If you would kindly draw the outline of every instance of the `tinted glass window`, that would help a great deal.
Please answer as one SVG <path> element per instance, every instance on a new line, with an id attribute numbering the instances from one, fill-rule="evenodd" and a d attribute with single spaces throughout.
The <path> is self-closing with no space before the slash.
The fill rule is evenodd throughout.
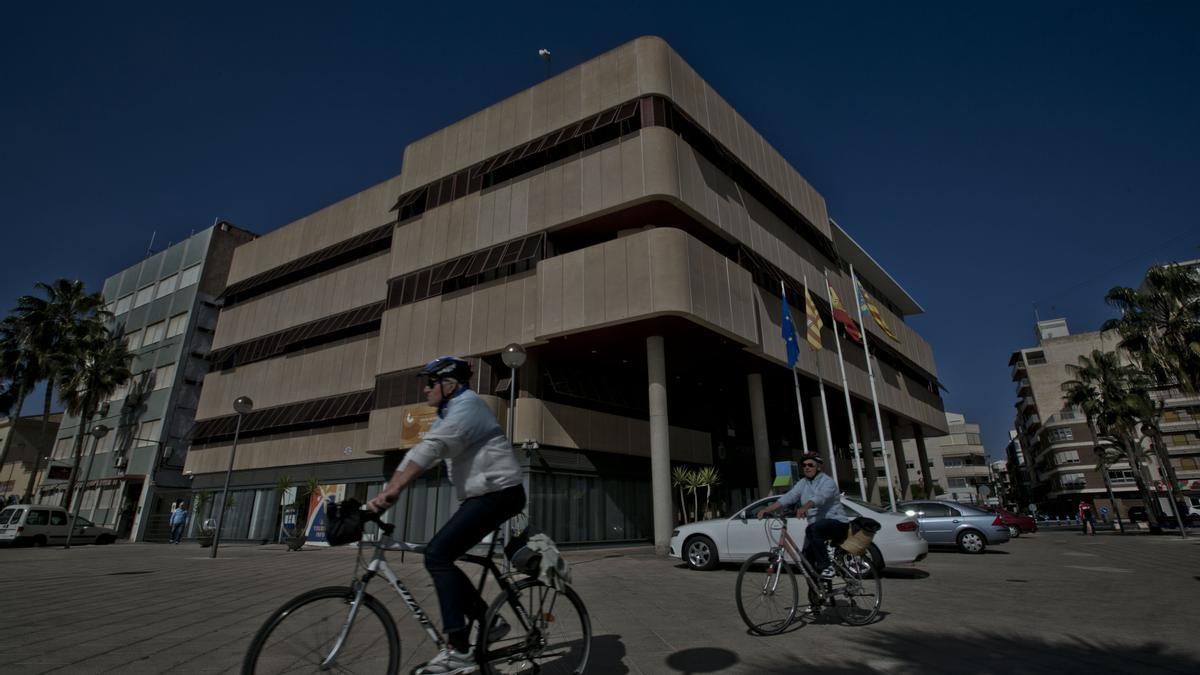
<path id="1" fill-rule="evenodd" d="M 76 522 L 75 520 L 77 526 L 86 527 L 90 527 L 94 525 L 91 521 L 85 518 L 81 517 L 77 517 Z"/>
<path id="2" fill-rule="evenodd" d="M 761 502 L 756 503 L 746 508 L 743 514 L 747 519 L 754 519 L 760 511 L 774 503 L 777 499 L 768 499 Z"/>
<path id="3" fill-rule="evenodd" d="M 912 509 L 918 511 L 921 517 L 931 518 L 938 517 L 946 517 L 952 515 L 951 510 L 948 506 L 940 504 L 917 504 Z"/>
<path id="4" fill-rule="evenodd" d="M 44 509 L 32 509 L 26 519 L 26 525 L 44 525 L 48 524 L 49 512 Z"/>
<path id="5" fill-rule="evenodd" d="M 56 511 L 52 511 L 50 514 L 50 525 L 67 525 L 67 518 L 65 513 Z"/>
<path id="6" fill-rule="evenodd" d="M 20 511 L 17 509 L 5 509 L 2 511 L 0 511 L 0 525 L 6 524 Z M 19 521 L 19 517 L 17 520 Z"/>

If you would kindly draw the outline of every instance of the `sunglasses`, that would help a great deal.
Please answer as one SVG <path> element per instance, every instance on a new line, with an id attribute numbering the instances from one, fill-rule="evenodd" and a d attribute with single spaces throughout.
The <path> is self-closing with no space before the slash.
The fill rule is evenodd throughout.
<path id="1" fill-rule="evenodd" d="M 812 463 L 805 463 L 801 465 L 804 468 L 816 468 L 818 464 Z"/>
<path id="2" fill-rule="evenodd" d="M 433 388 L 437 386 L 440 381 L 441 383 L 441 378 L 430 377 L 427 381 L 425 386 L 428 388 Z"/>

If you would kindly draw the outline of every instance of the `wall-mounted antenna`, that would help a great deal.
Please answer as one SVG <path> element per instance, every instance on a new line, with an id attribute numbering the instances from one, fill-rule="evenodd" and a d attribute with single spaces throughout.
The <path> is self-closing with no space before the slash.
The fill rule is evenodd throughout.
<path id="1" fill-rule="evenodd" d="M 151 239 L 146 251 L 146 257 L 152 256 L 153 252 L 153 247 L 156 235 L 156 231 L 153 231 Z"/>

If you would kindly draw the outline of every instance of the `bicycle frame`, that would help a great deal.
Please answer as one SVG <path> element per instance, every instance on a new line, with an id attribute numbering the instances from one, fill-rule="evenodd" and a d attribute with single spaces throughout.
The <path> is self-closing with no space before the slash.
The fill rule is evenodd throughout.
<path id="1" fill-rule="evenodd" d="M 805 579 L 810 589 L 824 602 L 828 595 L 827 591 L 817 580 L 817 572 L 804 557 L 800 548 L 788 532 L 787 520 L 783 517 L 777 517 L 772 519 L 780 520 L 780 534 L 778 542 L 768 549 L 772 552 L 778 552 L 781 558 L 781 562 L 798 567 L 801 574 Z M 790 563 L 785 557 L 784 553 L 791 556 L 792 560 Z M 774 583 L 778 583 L 779 572 L 777 570 Z M 768 542 L 771 537 L 768 533 Z"/>

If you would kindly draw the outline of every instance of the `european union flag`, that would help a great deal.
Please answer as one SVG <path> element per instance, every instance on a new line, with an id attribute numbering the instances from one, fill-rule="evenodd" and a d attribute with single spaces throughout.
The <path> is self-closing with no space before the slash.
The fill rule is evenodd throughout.
<path id="1" fill-rule="evenodd" d="M 789 368 L 793 368 L 799 356 L 800 350 L 797 340 L 797 335 L 785 294 L 784 293 L 782 303 L 782 336 L 785 341 L 787 356 L 787 360 Z"/>

